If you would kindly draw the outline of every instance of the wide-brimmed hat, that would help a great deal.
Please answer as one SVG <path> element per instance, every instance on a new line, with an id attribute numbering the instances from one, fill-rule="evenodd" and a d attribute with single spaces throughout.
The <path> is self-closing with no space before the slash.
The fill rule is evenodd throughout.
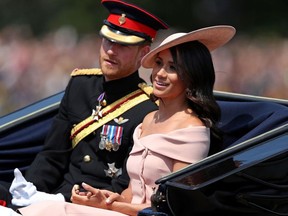
<path id="1" fill-rule="evenodd" d="M 147 11 L 133 4 L 129 3 L 119 0 L 102 0 L 101 2 L 108 10 L 110 14 L 109 14 L 108 18 L 104 20 L 104 24 L 100 31 L 100 35 L 113 42 L 129 45 L 137 45 L 143 43 L 147 41 L 152 42 L 156 36 L 157 31 L 160 29 L 167 29 L 168 25 L 163 21 L 154 15 Z"/>
<path id="2" fill-rule="evenodd" d="M 186 33 L 175 33 L 169 36 L 161 42 L 159 46 L 153 49 L 147 54 L 143 58 L 141 63 L 144 68 L 149 68 L 153 67 L 154 59 L 159 52 L 172 47 L 183 43 L 197 40 L 203 44 L 211 51 L 215 50 L 217 48 L 222 46 L 230 40 L 234 36 L 236 31 L 233 26 L 225 25 L 217 25 L 219 26 L 214 26 L 203 28 L 193 31 Z"/>

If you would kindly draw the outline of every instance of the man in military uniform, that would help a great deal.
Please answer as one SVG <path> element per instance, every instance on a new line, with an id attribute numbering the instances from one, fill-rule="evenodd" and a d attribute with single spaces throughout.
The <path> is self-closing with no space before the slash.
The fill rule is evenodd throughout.
<path id="1" fill-rule="evenodd" d="M 28 205 L 38 200 L 62 200 L 70 201 L 71 191 L 73 185 L 85 182 L 97 188 L 104 188 L 119 193 L 128 186 L 129 179 L 126 170 L 126 160 L 133 144 L 132 136 L 134 129 L 142 120 L 147 113 L 157 109 L 157 105 L 149 100 L 149 89 L 139 75 L 138 71 L 142 57 L 150 51 L 150 45 L 155 37 L 158 30 L 168 28 L 166 24 L 158 18 L 146 11 L 134 5 L 117 0 L 102 0 L 102 4 L 111 12 L 99 32 L 102 37 L 99 59 L 100 69 L 76 69 L 72 72 L 71 77 L 60 106 L 58 115 L 56 116 L 51 129 L 47 136 L 43 151 L 39 153 L 26 173 L 24 178 L 19 170 L 15 169 L 15 177 L 10 188 L 10 192 L 13 196 L 12 203 L 17 206 L 23 206 Z"/>

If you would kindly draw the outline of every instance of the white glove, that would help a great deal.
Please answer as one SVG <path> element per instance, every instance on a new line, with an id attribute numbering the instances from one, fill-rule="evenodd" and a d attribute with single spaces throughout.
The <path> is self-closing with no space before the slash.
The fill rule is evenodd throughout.
<path id="1" fill-rule="evenodd" d="M 27 182 L 27 181 L 23 176 L 21 172 L 17 167 L 14 171 L 14 178 L 11 185 L 9 190 L 12 196 L 12 204 L 18 206 L 27 206 L 33 203 L 40 201 L 48 200 L 52 200 L 65 201 L 65 199 L 63 195 L 59 193 L 57 194 L 50 194 L 43 192 L 37 191 L 37 189 L 32 182 Z"/>
<path id="2" fill-rule="evenodd" d="M 17 213 L 10 208 L 2 206 L 0 206 L 0 215 L 3 216 L 21 216 L 21 215 Z"/>

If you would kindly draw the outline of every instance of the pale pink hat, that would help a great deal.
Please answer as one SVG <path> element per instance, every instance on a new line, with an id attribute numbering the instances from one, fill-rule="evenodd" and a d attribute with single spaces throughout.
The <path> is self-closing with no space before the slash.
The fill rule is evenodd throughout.
<path id="1" fill-rule="evenodd" d="M 193 41 L 198 41 L 205 45 L 210 51 L 212 51 L 217 48 L 222 46 L 230 40 L 234 36 L 236 31 L 234 27 L 226 25 L 217 25 L 219 26 L 214 26 L 203 28 L 193 31 L 186 33 L 175 33 L 169 36 L 162 41 L 160 45 L 152 50 L 147 54 L 143 58 L 141 63 L 144 68 L 150 68 L 153 66 L 155 57 L 159 52 L 172 47 L 186 42 Z"/>

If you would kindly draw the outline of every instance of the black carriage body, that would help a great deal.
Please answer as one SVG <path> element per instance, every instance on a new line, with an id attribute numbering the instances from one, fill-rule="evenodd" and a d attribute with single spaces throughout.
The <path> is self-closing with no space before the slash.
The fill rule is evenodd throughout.
<path id="1" fill-rule="evenodd" d="M 176 216 L 205 215 L 209 216 L 217 214 L 222 216 L 231 215 L 236 216 L 249 215 L 253 216 L 288 215 L 288 101 L 284 100 L 275 100 L 271 98 L 262 98 L 245 95 L 236 95 L 217 92 L 216 96 L 222 111 L 222 117 L 219 125 L 224 133 L 224 146 L 223 150 L 183 169 L 157 180 L 159 187 L 153 198 L 153 207 L 142 211 L 138 214 L 146 216 L 161 213 L 166 216 Z"/>
<path id="2" fill-rule="evenodd" d="M 284 100 L 223 92 L 214 92 L 222 112 L 222 116 L 219 126 L 225 134 L 223 150 L 204 159 L 197 163 L 157 180 L 159 187 L 157 194 L 162 194 L 165 201 L 158 206 L 158 212 L 151 208 L 141 211 L 138 215 L 167 215 L 171 216 L 210 215 L 218 213 L 222 216 L 227 215 L 288 215 L 288 101 Z M 53 119 L 57 112 L 64 92 L 60 93 L 45 99 L 0 118 L 0 180 L 9 182 L 13 181 L 13 171 L 16 166 L 24 173 L 37 154 L 42 148 L 45 138 Z"/>

